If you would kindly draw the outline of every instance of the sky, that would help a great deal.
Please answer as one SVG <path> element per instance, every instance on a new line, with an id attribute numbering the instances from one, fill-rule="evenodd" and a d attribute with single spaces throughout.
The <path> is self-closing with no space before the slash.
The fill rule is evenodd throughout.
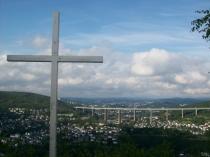
<path id="1" fill-rule="evenodd" d="M 125 0 L 87 0 L 64 0 L 60 1 L 56 0 L 0 0 L 0 91 L 16 91 L 37 93 L 50 96 L 51 68 L 51 64 L 44 62 L 6 62 L 7 55 L 51 55 L 52 25 L 52 17 L 54 11 L 60 11 L 59 49 L 59 55 L 74 56 L 103 56 L 103 63 L 59 63 L 58 86 L 58 97 L 88 97 L 93 98 L 97 97 L 106 98 L 116 97 L 121 98 L 168 98 L 179 97 L 184 98 L 188 97 L 193 98 L 210 98 L 210 61 L 210 47 L 209 43 L 202 39 L 202 34 L 197 32 L 190 32 L 192 27 L 191 22 L 204 15 L 195 13 L 196 10 L 205 10 L 209 9 L 210 1 L 206 0 L 199 1 L 195 0 L 135 0 L 131 1 Z"/>

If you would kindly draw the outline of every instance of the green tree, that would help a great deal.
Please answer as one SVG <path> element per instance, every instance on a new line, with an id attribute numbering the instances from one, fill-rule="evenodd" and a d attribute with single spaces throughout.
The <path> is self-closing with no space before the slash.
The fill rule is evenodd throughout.
<path id="1" fill-rule="evenodd" d="M 12 144 L 13 143 L 9 143 L 8 145 L 7 143 L 7 147 L 4 157 L 33 157 L 36 155 L 34 154 L 35 150 L 34 147 L 31 145 L 21 145 L 19 142 L 18 144 L 15 148 Z"/>
<path id="2" fill-rule="evenodd" d="M 175 154 L 172 146 L 170 145 L 172 144 L 166 141 L 163 141 L 165 142 L 159 145 L 155 148 L 151 149 L 151 153 L 152 155 L 150 156 L 159 157 L 175 157 Z"/>
<path id="3" fill-rule="evenodd" d="M 192 29 L 191 27 L 191 32 L 198 31 L 200 33 L 205 33 L 202 36 L 207 42 L 210 41 L 210 10 L 203 10 L 199 11 L 195 11 L 195 12 L 200 14 L 204 14 L 204 17 L 194 20 L 191 23 L 191 25 L 193 25 Z"/>
<path id="4" fill-rule="evenodd" d="M 207 139 L 207 149 L 206 149 L 209 154 L 210 152 L 210 131 L 209 129 L 206 133 Z"/>

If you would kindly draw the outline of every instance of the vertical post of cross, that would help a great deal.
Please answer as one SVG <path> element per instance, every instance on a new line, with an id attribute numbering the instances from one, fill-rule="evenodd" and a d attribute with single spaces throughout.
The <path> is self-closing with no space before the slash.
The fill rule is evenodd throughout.
<path id="1" fill-rule="evenodd" d="M 118 112 L 118 124 L 122 123 L 121 122 L 121 109 L 119 109 Z"/>
<path id="2" fill-rule="evenodd" d="M 104 109 L 104 121 L 107 121 L 107 109 Z"/>
<path id="3" fill-rule="evenodd" d="M 96 116 L 95 115 L 95 110 L 96 109 L 92 108 L 92 117 Z"/>
<path id="4" fill-rule="evenodd" d="M 184 118 L 184 112 L 182 108 L 182 118 Z"/>
<path id="5" fill-rule="evenodd" d="M 197 108 L 196 107 L 195 112 L 196 117 L 198 113 Z"/>
<path id="6" fill-rule="evenodd" d="M 132 120 L 136 121 L 136 109 L 134 107 L 134 119 Z"/>
<path id="7" fill-rule="evenodd" d="M 152 110 L 150 110 L 150 124 L 152 124 Z"/>
<path id="8" fill-rule="evenodd" d="M 168 121 L 168 110 L 166 110 L 166 121 Z"/>
<path id="9" fill-rule="evenodd" d="M 51 89 L 50 108 L 50 157 L 56 157 L 57 155 L 57 96 L 58 72 L 58 61 L 56 60 L 52 60 L 51 65 Z M 52 56 L 58 56 L 59 42 L 59 12 L 54 12 L 53 15 L 53 21 L 52 40 Z"/>

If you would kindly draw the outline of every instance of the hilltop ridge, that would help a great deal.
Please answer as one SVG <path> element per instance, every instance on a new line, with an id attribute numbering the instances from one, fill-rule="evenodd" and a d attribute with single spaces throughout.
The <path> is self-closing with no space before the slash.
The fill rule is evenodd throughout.
<path id="1" fill-rule="evenodd" d="M 20 107 L 40 108 L 45 108 L 49 107 L 50 103 L 50 97 L 48 96 L 44 96 L 44 95 L 27 92 L 22 92 L 4 91 L 0 91 L 0 106 L 3 107 Z M 59 100 L 58 101 L 58 106 L 62 106 L 66 104 L 65 103 Z"/>

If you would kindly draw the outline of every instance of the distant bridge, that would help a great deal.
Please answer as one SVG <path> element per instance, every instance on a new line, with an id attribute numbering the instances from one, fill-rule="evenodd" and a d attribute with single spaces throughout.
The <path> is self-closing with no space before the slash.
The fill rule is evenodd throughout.
<path id="1" fill-rule="evenodd" d="M 89 109 L 92 110 L 92 116 L 96 115 L 95 114 L 95 110 L 104 110 L 104 120 L 107 121 L 107 110 L 118 110 L 118 122 L 120 125 L 121 119 L 121 110 L 128 110 L 132 111 L 133 109 L 134 115 L 134 121 L 136 121 L 136 111 L 144 111 L 142 110 L 150 111 L 150 125 L 152 122 L 152 111 L 157 111 L 161 110 L 166 111 L 166 120 L 168 120 L 168 111 L 173 110 L 178 110 L 182 111 L 182 119 L 184 116 L 184 110 L 195 110 L 195 114 L 197 117 L 198 111 L 199 110 L 210 110 L 210 106 L 209 108 L 195 108 L 197 107 L 193 108 L 162 108 L 164 107 L 160 108 L 134 108 L 136 107 L 132 108 L 110 108 L 104 107 L 106 108 L 102 107 L 79 107 L 77 106 L 74 108 L 79 109 L 83 109 L 84 112 L 85 109 Z"/>

